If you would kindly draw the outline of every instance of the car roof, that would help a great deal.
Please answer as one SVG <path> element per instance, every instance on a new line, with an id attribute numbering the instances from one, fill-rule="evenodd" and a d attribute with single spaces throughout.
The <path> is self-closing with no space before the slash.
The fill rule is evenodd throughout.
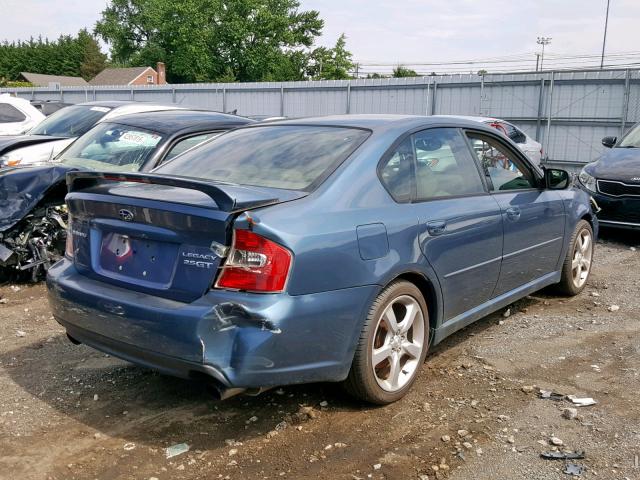
<path id="1" fill-rule="evenodd" d="M 245 125 L 250 123 L 254 123 L 254 121 L 245 117 L 217 112 L 200 110 L 185 110 L 174 110 L 154 111 L 128 114 L 105 120 L 105 123 L 114 123 L 151 130 L 164 135 L 187 131 L 202 131 L 210 128 L 231 127 Z"/>
<path id="2" fill-rule="evenodd" d="M 476 116 L 456 115 L 440 115 L 444 117 L 457 118 L 467 120 L 480 122 L 484 123 L 500 121 L 501 122 L 510 123 L 505 120 L 493 117 Z"/>
<path id="3" fill-rule="evenodd" d="M 267 123 L 261 123 L 253 126 L 302 125 L 325 126 L 360 128 L 371 130 L 375 132 L 410 130 L 423 127 L 442 126 L 463 127 L 485 129 L 491 132 L 495 131 L 477 120 L 471 120 L 463 117 L 439 115 L 429 116 L 392 114 L 349 114 L 345 115 L 338 115 L 271 121 Z"/>

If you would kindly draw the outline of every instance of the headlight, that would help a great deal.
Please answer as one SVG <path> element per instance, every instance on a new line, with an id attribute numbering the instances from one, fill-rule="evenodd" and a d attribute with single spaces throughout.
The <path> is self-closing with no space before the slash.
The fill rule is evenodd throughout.
<path id="1" fill-rule="evenodd" d="M 583 168 L 578 177 L 581 184 L 588 190 L 595 193 L 597 190 L 596 183 L 596 179 L 588 173 Z"/>
<path id="2" fill-rule="evenodd" d="M 0 157 L 0 166 L 3 167 L 9 167 L 18 165 L 22 162 L 23 158 L 22 155 L 18 155 L 10 153 Z"/>

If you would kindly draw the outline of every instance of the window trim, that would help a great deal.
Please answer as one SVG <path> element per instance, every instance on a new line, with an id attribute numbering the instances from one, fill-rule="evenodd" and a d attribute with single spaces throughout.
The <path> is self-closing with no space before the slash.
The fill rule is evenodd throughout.
<path id="1" fill-rule="evenodd" d="M 538 191 L 545 190 L 544 177 L 531 163 L 519 149 L 515 150 L 507 143 L 497 135 L 492 132 L 488 132 L 471 128 L 463 128 L 468 148 L 483 177 L 485 177 L 488 188 L 491 195 L 517 192 Z M 513 155 L 519 168 L 523 168 L 533 179 L 537 186 L 524 189 L 502 190 L 494 190 L 494 186 L 489 174 L 484 172 L 482 167 L 469 138 L 468 133 L 476 134 L 481 137 L 485 137 L 495 141 Z"/>

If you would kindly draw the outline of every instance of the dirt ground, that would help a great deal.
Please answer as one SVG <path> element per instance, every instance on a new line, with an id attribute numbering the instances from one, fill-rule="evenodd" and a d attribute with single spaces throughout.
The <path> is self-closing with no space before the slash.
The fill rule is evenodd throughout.
<path id="1" fill-rule="evenodd" d="M 595 269 L 588 288 L 578 298 L 562 299 L 541 292 L 512 305 L 508 316 L 505 309 L 457 333 L 432 350 L 413 390 L 406 398 L 383 409 L 355 402 L 331 384 L 279 388 L 255 397 L 239 397 L 217 403 L 203 386 L 153 373 L 69 342 L 49 311 L 43 285 L 0 286 L 0 383 L 0 479 L 268 479 L 272 478 L 399 479 L 567 479 L 565 460 L 543 460 L 539 453 L 551 450 L 552 436 L 564 443 L 559 450 L 585 450 L 585 459 L 572 461 L 585 467 L 582 479 L 640 479 L 640 294 L 640 237 L 636 234 L 608 234 L 598 244 Z M 569 420 L 561 415 L 571 402 L 539 398 L 538 389 L 595 398 L 597 405 L 577 408 L 577 417 Z M 164 449 L 178 443 L 188 443 L 189 451 L 167 460 Z"/>

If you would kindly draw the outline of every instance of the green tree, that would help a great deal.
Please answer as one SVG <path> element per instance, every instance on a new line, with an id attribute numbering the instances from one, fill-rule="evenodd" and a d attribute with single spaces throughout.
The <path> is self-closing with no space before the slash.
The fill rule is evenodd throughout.
<path id="1" fill-rule="evenodd" d="M 307 70 L 308 76 L 314 79 L 331 80 L 339 80 L 352 78 L 350 73 L 354 68 L 354 64 L 352 60 L 352 55 L 346 48 L 346 34 L 341 34 L 333 48 L 319 47 L 313 50 L 309 57 L 309 64 Z"/>
<path id="2" fill-rule="evenodd" d="M 88 79 L 104 68 L 106 58 L 101 52 L 96 40 L 85 30 L 81 30 L 77 36 L 61 36 L 55 41 L 40 38 L 36 39 L 31 38 L 27 41 L 9 42 L 0 43 L 0 77 L 5 77 L 7 81 L 19 81 L 21 72 L 29 72 L 56 75 L 82 76 Z"/>
<path id="3" fill-rule="evenodd" d="M 106 68 L 107 56 L 101 51 L 96 39 L 85 30 L 83 28 L 78 35 L 78 40 L 82 53 L 82 62 L 79 69 L 82 77 L 87 81 L 93 78 L 99 73 Z"/>
<path id="4" fill-rule="evenodd" d="M 396 66 L 393 70 L 392 76 L 395 78 L 414 77 L 419 76 L 416 71 L 413 70 L 405 67 L 401 65 Z"/>
<path id="5" fill-rule="evenodd" d="M 304 78 L 307 63 L 306 52 L 324 27 L 317 11 L 300 11 L 298 0 L 111 0 L 94 30 L 110 47 L 112 61 L 132 66 L 153 64 L 158 61 L 166 62 L 168 80 L 174 82 L 196 82 L 234 79 L 238 81 L 283 80 Z"/>

